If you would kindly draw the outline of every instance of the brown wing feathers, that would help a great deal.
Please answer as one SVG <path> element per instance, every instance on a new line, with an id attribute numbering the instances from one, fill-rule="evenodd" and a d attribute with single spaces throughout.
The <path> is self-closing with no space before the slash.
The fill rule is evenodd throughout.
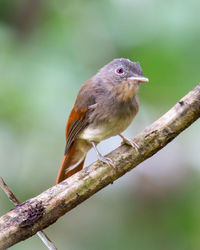
<path id="1" fill-rule="evenodd" d="M 82 111 L 83 112 L 78 112 L 77 108 L 75 107 L 74 107 L 70 115 L 66 129 L 66 140 L 65 155 L 69 150 L 69 149 L 74 141 L 77 137 L 80 132 L 87 126 L 87 121 L 84 119 L 87 112 L 86 110 Z"/>
<path id="2" fill-rule="evenodd" d="M 86 119 L 85 118 L 86 112 L 77 112 L 77 111 L 76 107 L 74 107 L 70 115 L 66 128 L 66 141 L 65 154 L 61 163 L 57 178 L 56 183 L 58 183 L 69 177 L 83 168 L 83 166 L 85 158 L 80 147 L 81 146 L 83 146 L 76 141 L 76 140 L 78 136 L 88 124 Z M 74 168 L 70 169 L 71 166 L 75 166 Z M 83 158 L 83 159 L 79 164 L 78 162 Z M 70 171 L 66 172 L 69 167 Z"/>
<path id="3" fill-rule="evenodd" d="M 90 96 L 87 98 L 85 98 L 85 93 L 82 87 L 78 95 L 73 109 L 70 114 L 66 128 L 65 133 L 66 137 L 66 141 L 65 154 L 61 163 L 59 171 L 57 178 L 56 183 L 58 183 L 69 177 L 83 168 L 85 157 L 86 152 L 91 148 L 88 145 L 88 143 L 78 139 L 78 135 L 87 127 L 88 123 L 88 113 L 93 111 L 91 110 L 95 108 L 95 100 L 94 96 Z M 87 81 L 84 85 L 86 89 L 90 87 Z M 66 170 L 69 169 L 69 171 Z"/>

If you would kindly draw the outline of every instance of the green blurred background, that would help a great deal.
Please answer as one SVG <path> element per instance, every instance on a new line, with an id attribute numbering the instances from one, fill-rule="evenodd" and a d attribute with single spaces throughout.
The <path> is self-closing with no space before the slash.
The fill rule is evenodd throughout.
<path id="1" fill-rule="evenodd" d="M 165 1 L 153 0 L 84 0 L 65 1 L 17 0 L 0 0 L 0 174 L 15 192 L 19 199 L 23 201 L 40 193 L 54 184 L 65 145 L 64 132 L 67 119 L 81 84 L 91 76 L 102 66 L 114 58 L 123 57 L 140 62 L 145 76 L 149 77 L 150 83 L 140 88 L 140 111 L 134 122 L 124 134 L 132 137 L 164 113 L 200 81 L 199 70 L 200 46 L 200 2 L 193 0 L 188 1 L 174 0 Z M 45 231 L 59 249 L 81 250 L 120 249 L 131 250 L 200 250 L 200 187 L 199 120 L 189 128 L 160 152 L 123 177 L 68 213 Z M 45 249 L 39 238 L 35 236 L 17 244 L 11 249 Z M 115 137 L 99 144 L 99 150 L 105 154 L 120 145 L 120 139 Z M 0 210 L 1 216 L 14 206 L 0 189 Z M 92 150 L 88 156 L 86 165 L 96 160 L 96 155 Z"/>

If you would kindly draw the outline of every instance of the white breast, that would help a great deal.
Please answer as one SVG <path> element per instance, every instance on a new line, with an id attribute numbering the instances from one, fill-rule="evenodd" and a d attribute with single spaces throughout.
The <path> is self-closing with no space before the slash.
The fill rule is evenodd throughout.
<path id="1" fill-rule="evenodd" d="M 82 139 L 95 142 L 99 142 L 113 136 L 117 135 L 125 130 L 130 124 L 134 117 L 132 116 L 131 118 L 130 116 L 125 119 L 115 119 L 97 127 L 92 127 L 94 126 L 90 125 L 86 128 L 83 131 L 79 136 L 80 139 Z"/>

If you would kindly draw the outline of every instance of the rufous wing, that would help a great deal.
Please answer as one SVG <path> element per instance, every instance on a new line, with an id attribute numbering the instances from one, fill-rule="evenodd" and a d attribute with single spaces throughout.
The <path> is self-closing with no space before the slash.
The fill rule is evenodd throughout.
<path id="1" fill-rule="evenodd" d="M 65 153 L 61 163 L 57 178 L 56 183 L 58 183 L 67 178 L 73 174 L 81 170 L 83 168 L 86 152 L 91 148 L 88 146 L 88 142 L 84 142 L 79 140 L 78 136 L 88 125 L 88 118 L 89 112 L 92 112 L 91 106 L 95 105 L 95 98 L 89 94 L 91 89 L 91 83 L 89 79 L 83 86 L 80 90 L 75 103 L 74 107 L 71 112 L 69 117 L 65 132 L 66 138 L 66 142 Z M 83 149 L 84 146 L 84 151 Z"/>
<path id="2" fill-rule="evenodd" d="M 61 163 L 57 178 L 56 183 L 58 183 L 69 177 L 83 168 L 83 166 L 85 158 L 83 150 L 80 147 L 82 146 L 78 139 L 77 138 L 78 136 L 81 132 L 87 125 L 87 120 L 86 122 L 85 117 L 87 110 L 83 110 L 79 111 L 76 107 L 74 107 L 70 114 L 66 128 L 66 142 L 65 153 Z M 69 167 L 70 171 L 66 171 Z"/>

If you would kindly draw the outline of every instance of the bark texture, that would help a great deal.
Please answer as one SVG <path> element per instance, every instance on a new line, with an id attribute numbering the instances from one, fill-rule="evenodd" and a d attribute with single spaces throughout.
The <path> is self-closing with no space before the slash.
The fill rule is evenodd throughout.
<path id="1" fill-rule="evenodd" d="M 0 218 L 0 249 L 5 249 L 33 235 L 37 232 L 47 227 L 56 221 L 60 217 L 69 211 L 101 189 L 110 184 L 143 161 L 150 157 L 162 148 L 172 140 L 180 133 L 200 117 L 200 84 L 199 84 L 165 114 L 160 118 L 135 137 L 134 140 L 139 146 L 139 153 L 129 146 L 124 145 L 111 152 L 108 156 L 113 160 L 116 169 L 98 161 L 85 168 L 81 171 L 59 184 L 50 188 L 39 195 L 19 205 Z"/>

